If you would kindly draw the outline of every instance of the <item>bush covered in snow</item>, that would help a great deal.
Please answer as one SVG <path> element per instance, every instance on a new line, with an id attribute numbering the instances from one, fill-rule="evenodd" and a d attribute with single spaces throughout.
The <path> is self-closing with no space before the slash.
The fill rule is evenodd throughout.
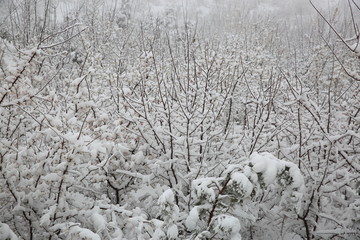
<path id="1" fill-rule="evenodd" d="M 359 125 L 359 82 L 351 73 L 357 69 L 359 62 L 356 55 L 340 46 L 331 49 L 319 35 L 298 38 L 300 29 L 285 29 L 278 22 L 256 17 L 257 22 L 251 22 L 256 11 L 248 9 L 251 14 L 238 14 L 237 9 L 252 6 L 235 2 L 223 5 L 208 1 L 206 7 L 194 4 L 188 13 L 199 13 L 198 23 L 193 18 L 174 17 L 177 10 L 168 6 L 162 9 L 149 5 L 152 11 L 146 11 L 135 1 L 88 1 L 84 4 L 69 5 L 60 1 L 11 1 L 4 31 L 0 38 L 0 239 L 215 239 L 326 239 L 331 238 L 356 239 L 359 235 L 359 166 L 358 160 L 360 144 Z"/>

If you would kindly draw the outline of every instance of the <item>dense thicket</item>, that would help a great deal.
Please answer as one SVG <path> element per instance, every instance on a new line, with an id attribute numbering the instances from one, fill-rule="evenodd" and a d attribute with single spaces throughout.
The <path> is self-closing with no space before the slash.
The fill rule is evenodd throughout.
<path id="1" fill-rule="evenodd" d="M 359 187 L 360 111 L 359 60 L 356 47 L 349 49 L 320 17 L 307 17 L 301 23 L 295 18 L 286 24 L 249 5 L 230 3 L 203 7 L 148 10 L 137 1 L 89 1 L 71 4 L 60 1 L 7 1 L 0 34 L 0 239 L 241 239 L 355 239 L 360 237 L 360 196 Z M 351 46 L 360 40 L 355 17 L 346 19 L 336 8 L 329 23 Z M 352 3 L 353 15 L 359 14 L 360 10 Z"/>

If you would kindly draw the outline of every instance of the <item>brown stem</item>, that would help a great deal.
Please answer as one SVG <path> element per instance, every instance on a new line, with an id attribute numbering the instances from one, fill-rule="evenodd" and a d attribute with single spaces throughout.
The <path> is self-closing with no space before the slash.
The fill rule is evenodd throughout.
<path id="1" fill-rule="evenodd" d="M 217 196 L 210 212 L 207 224 L 209 226 L 214 216 L 215 211 L 218 203 L 219 201 L 219 197 L 226 189 L 227 185 L 229 182 L 230 180 L 230 176 L 225 182 L 223 187 L 220 190 Z"/>

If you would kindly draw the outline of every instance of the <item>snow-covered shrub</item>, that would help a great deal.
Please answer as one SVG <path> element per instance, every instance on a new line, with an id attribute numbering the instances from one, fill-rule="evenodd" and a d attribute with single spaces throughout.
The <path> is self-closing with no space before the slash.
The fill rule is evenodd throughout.
<path id="1" fill-rule="evenodd" d="M 253 153 L 248 160 L 236 165 L 230 165 L 226 171 L 224 171 L 221 177 L 213 178 L 200 178 L 193 181 L 192 190 L 192 202 L 193 206 L 185 222 L 186 227 L 191 231 L 197 231 L 200 237 L 207 232 L 213 237 L 217 239 L 235 239 L 239 236 L 240 226 L 242 224 L 247 225 L 249 220 L 255 222 L 259 214 L 256 209 L 250 208 L 256 201 L 260 206 L 262 195 L 273 185 L 277 185 L 277 189 L 281 189 L 280 194 L 279 202 L 283 202 L 284 209 L 291 209 L 295 212 L 301 211 L 301 203 L 304 190 L 304 183 L 302 175 L 296 165 L 288 162 L 279 160 L 268 153 Z"/>
<path id="2" fill-rule="evenodd" d="M 359 84 L 349 79 L 343 67 L 355 71 L 358 64 L 357 58 L 340 49 L 335 49 L 338 59 L 334 58 L 332 51 L 316 39 L 292 41 L 282 36 L 283 27 L 267 20 L 247 25 L 246 15 L 217 9 L 218 27 L 231 15 L 234 19 L 231 34 L 221 31 L 211 36 L 194 21 L 168 18 L 164 22 L 151 12 L 152 18 L 136 23 L 137 16 L 130 16 L 129 1 L 90 1 L 65 11 L 63 21 L 58 24 L 54 13 L 56 1 L 49 1 L 47 22 L 31 14 L 26 26 L 14 17 L 34 8 L 29 1 L 15 1 L 24 8 L 13 9 L 4 29 L 14 35 L 0 41 L 0 238 L 23 239 L 260 239 L 266 237 L 277 239 L 342 237 L 352 239 L 359 231 L 358 151 L 359 145 Z M 301 41 L 303 53 L 296 48 Z"/>

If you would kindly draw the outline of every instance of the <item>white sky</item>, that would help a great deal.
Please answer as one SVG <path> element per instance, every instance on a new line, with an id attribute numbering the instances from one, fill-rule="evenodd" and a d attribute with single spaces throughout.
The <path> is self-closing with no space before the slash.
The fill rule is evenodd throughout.
<path id="1" fill-rule="evenodd" d="M 136 4 L 135 12 L 140 16 L 144 16 L 144 11 L 149 11 L 160 17 L 170 9 L 181 12 L 187 9 L 188 13 L 193 15 L 195 14 L 199 17 L 210 16 L 218 11 L 231 10 L 236 9 L 232 6 L 242 6 L 246 5 L 246 11 L 256 16 L 257 14 L 264 15 L 268 15 L 280 19 L 290 19 L 300 15 L 305 16 L 315 14 L 315 12 L 312 8 L 308 0 L 130 0 L 130 4 Z M 116 1 L 117 1 L 118 10 L 123 0 L 52 0 L 53 3 L 58 2 L 57 7 L 57 19 L 61 21 L 62 16 L 71 9 L 75 7 L 76 8 L 83 4 L 88 5 L 88 6 L 93 4 L 99 6 L 103 1 L 107 7 L 114 6 Z M 314 3 L 321 8 L 323 12 L 328 13 L 329 6 L 335 6 L 339 1 L 348 2 L 344 0 L 313 0 Z M 20 2 L 23 0 L 0 0 L 0 15 L 0 20 L 4 18 L 7 14 L 6 9 L 1 6 L 6 6 L 6 3 L 11 1 L 16 2 Z M 241 12 L 243 8 L 239 7 L 235 10 Z M 40 0 L 37 2 L 44 2 L 47 0 Z M 233 10 L 232 14 L 237 14 Z"/>

